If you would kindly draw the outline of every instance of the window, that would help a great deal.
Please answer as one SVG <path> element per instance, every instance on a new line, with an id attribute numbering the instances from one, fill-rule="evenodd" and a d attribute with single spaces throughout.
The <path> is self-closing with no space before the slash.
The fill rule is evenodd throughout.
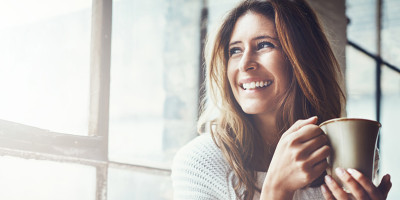
<path id="1" fill-rule="evenodd" d="M 96 189 L 96 161 L 104 161 L 105 153 L 100 150 L 104 140 L 99 137 L 88 137 L 89 100 L 91 24 L 91 15 L 96 13 L 91 11 L 92 1 L 88 0 L 57 1 L 39 0 L 37 1 L 9 1 L 3 2 L 8 6 L 2 6 L 0 14 L 1 26 L 0 37 L 1 43 L 0 52 L 2 56 L 0 63 L 0 90 L 3 94 L 0 103 L 0 150 L 1 174 L 3 178 L 0 183 L 5 188 L 0 195 L 0 199 L 95 199 Z"/>
<path id="2" fill-rule="evenodd" d="M 0 184 L 3 189 L 0 195 L 0 199 L 70 199 L 83 200 L 130 199 L 172 199 L 172 187 L 169 175 L 172 158 L 178 149 L 196 135 L 196 122 L 198 113 L 199 87 L 202 58 L 202 49 L 206 33 L 214 31 L 220 19 L 238 0 L 199 1 L 81 0 L 21 0 L 17 1 L 5 0 L 6 6 L 0 7 L 0 56 L 0 91 L 3 95 L 0 99 Z M 348 46 L 347 55 L 349 99 L 349 115 L 376 116 L 374 86 L 374 60 Z M 394 168 L 398 165 L 390 152 L 395 148 L 392 142 L 395 136 L 393 120 L 398 119 L 399 86 L 399 74 L 383 65 L 382 70 L 382 161 L 382 172 L 398 173 Z M 397 2 L 388 0 L 383 4 L 382 57 L 399 66 L 397 34 L 399 30 L 395 9 L 399 6 Z M 370 41 L 374 26 L 363 29 L 351 30 L 357 17 L 348 15 L 353 20 L 349 28 L 349 38 L 366 38 Z M 370 42 L 365 48 L 372 53 L 376 53 L 374 42 Z M 360 73 L 358 66 L 364 66 L 361 70 L 365 76 L 354 78 L 354 72 Z M 364 30 L 356 34 L 367 34 L 362 37 L 358 35 L 350 36 L 358 30 Z M 393 192 L 391 198 L 399 197 L 399 193 Z M 373 5 L 368 4 L 367 8 L 373 10 Z"/>
<path id="3" fill-rule="evenodd" d="M 28 1 L 15 3 L 11 0 L 6 3 L 11 6 L 1 10 L 2 21 L 0 51 L 3 57 L 0 62 L 0 91 L 6 96 L 0 100 L 0 158 L 2 179 L 0 183 L 6 190 L 0 194 L 0 199 L 89 199 L 97 200 L 114 199 L 172 199 L 172 189 L 170 177 L 170 166 L 174 152 L 196 135 L 201 39 L 201 13 L 204 1 L 167 2 L 162 0 L 147 1 L 131 0 L 56 1 L 42 0 L 34 2 Z"/>

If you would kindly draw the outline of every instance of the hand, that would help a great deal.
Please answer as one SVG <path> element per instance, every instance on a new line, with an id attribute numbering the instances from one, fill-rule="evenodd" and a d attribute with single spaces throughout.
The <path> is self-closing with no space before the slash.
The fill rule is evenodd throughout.
<path id="1" fill-rule="evenodd" d="M 328 165 L 326 159 L 329 155 L 330 149 L 326 135 L 322 131 L 315 123 L 317 122 L 317 117 L 313 117 L 306 120 L 299 120 L 294 124 L 282 135 L 280 140 L 278 143 L 269 167 L 262 190 L 261 197 L 265 199 L 276 199 L 281 198 L 290 199 L 290 196 L 293 196 L 295 190 L 306 186 L 322 174 L 326 169 Z"/>
<path id="2" fill-rule="evenodd" d="M 322 185 L 321 188 L 323 194 L 326 200 L 343 199 L 354 199 L 364 200 L 368 199 L 375 200 L 382 200 L 386 199 L 389 191 L 392 185 L 390 179 L 390 175 L 385 175 L 382 180 L 378 187 L 373 184 L 371 180 L 358 171 L 353 169 L 349 169 L 346 171 L 340 168 L 336 168 L 335 172 L 351 193 L 351 194 L 347 193 L 338 185 L 334 179 L 327 175 L 325 178 L 326 185 Z"/>

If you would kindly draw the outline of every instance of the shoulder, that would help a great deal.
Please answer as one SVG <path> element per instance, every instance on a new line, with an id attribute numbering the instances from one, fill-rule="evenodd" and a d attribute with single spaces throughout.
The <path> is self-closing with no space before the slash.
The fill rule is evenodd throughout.
<path id="1" fill-rule="evenodd" d="M 174 159 L 174 164 L 179 164 L 182 162 L 198 162 L 195 164 L 206 164 L 205 162 L 213 161 L 222 164 L 226 164 L 225 160 L 220 150 L 214 142 L 210 134 L 204 134 L 195 138 L 187 144 L 180 149 L 177 153 Z"/>
<path id="2" fill-rule="evenodd" d="M 210 134 L 204 134 L 197 137 L 181 148 L 177 153 L 174 158 L 172 167 L 172 171 L 173 175 L 184 171 L 188 175 L 195 174 L 200 172 L 209 173 L 214 173 L 212 175 L 223 173 L 230 167 L 223 156 L 222 152 L 214 142 Z"/>
<path id="3" fill-rule="evenodd" d="M 229 180 L 230 175 L 232 172 L 220 149 L 218 147 L 214 142 L 210 134 L 203 134 L 205 135 L 198 136 L 179 150 L 174 158 L 172 166 L 172 174 L 171 174 L 174 190 L 174 199 L 230 199 L 229 196 L 232 191 L 230 187 Z"/>

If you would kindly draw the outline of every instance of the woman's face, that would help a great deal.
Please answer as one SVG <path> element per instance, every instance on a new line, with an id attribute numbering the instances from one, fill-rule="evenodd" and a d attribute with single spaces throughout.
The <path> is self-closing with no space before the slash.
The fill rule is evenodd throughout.
<path id="1" fill-rule="evenodd" d="M 280 46 L 276 33 L 274 22 L 262 15 L 254 12 L 247 12 L 236 21 L 229 44 L 229 57 L 227 70 L 227 74 L 230 85 L 235 98 L 245 113 L 258 115 L 267 114 L 275 114 L 278 102 L 283 96 L 289 85 L 289 75 L 288 71 L 289 65 L 285 58 Z"/>

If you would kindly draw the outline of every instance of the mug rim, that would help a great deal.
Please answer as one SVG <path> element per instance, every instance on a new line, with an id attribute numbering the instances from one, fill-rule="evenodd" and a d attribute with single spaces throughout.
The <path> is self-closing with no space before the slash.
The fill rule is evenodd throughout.
<path id="1" fill-rule="evenodd" d="M 348 121 L 357 120 L 366 121 L 374 123 L 380 127 L 382 126 L 380 122 L 373 120 L 361 118 L 352 118 L 342 117 L 340 118 L 334 118 L 321 123 L 319 126 L 320 127 L 327 124 L 339 121 Z"/>

